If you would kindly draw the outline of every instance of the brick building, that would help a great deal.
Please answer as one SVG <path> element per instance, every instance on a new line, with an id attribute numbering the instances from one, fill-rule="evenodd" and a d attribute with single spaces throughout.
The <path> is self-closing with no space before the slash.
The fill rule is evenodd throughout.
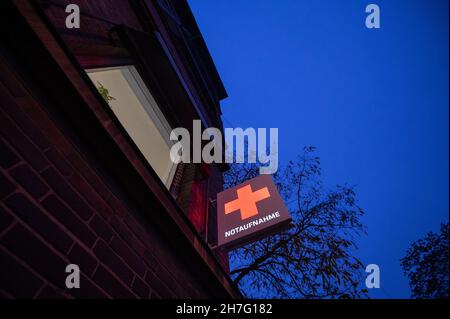
<path id="1" fill-rule="evenodd" d="M 222 172 L 226 167 L 201 164 L 173 164 L 168 157 L 170 146 L 168 135 L 173 127 L 192 128 L 192 120 L 200 119 L 204 127 L 222 127 L 219 101 L 226 97 L 226 92 L 186 0 L 11 0 L 1 0 L 0 5 L 0 248 L 0 298 L 174 298 L 241 297 L 228 275 L 227 255 L 213 250 L 216 235 L 214 198 L 222 188 Z M 80 29 L 66 29 L 66 5 L 77 3 L 81 12 Z M 66 289 L 67 264 L 78 264 L 81 270 L 81 288 Z"/>

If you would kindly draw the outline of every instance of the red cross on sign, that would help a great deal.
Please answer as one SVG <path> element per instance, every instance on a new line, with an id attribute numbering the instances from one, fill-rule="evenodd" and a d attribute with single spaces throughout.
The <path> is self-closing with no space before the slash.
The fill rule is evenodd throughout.
<path id="1" fill-rule="evenodd" d="M 290 215 L 279 193 L 277 188 L 270 175 L 260 175 L 241 184 L 227 189 L 217 194 L 217 239 L 218 247 L 227 251 L 264 237 L 274 233 L 282 231 L 290 227 L 291 219 Z"/>
<path id="2" fill-rule="evenodd" d="M 258 214 L 258 209 L 256 203 L 260 201 L 270 197 L 269 191 L 267 187 L 262 188 L 254 192 L 252 190 L 251 185 L 247 185 L 237 190 L 237 196 L 238 198 L 225 204 L 225 214 L 229 214 L 234 212 L 240 209 L 241 216 L 241 220 L 247 219 Z"/>

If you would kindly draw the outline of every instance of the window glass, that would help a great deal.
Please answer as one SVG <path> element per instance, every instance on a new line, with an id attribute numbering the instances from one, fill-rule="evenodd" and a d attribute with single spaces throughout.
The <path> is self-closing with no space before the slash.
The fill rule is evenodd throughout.
<path id="1" fill-rule="evenodd" d="M 175 166 L 170 159 L 170 150 L 172 143 L 169 138 L 171 129 L 148 89 L 146 87 L 133 65 L 113 68 L 97 69 L 86 70 L 89 76 L 118 119 L 134 142 L 157 174 L 167 187 L 169 187 L 175 171 Z"/>

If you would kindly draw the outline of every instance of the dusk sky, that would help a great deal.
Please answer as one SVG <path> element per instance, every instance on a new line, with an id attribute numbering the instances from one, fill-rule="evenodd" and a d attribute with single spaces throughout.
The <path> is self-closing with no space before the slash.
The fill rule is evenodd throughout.
<path id="1" fill-rule="evenodd" d="M 376 298 L 408 298 L 410 294 L 407 278 L 401 273 L 400 262 L 410 244 L 430 231 L 438 231 L 441 222 L 448 222 L 449 164 L 448 35 L 448 0 L 349 1 L 249 0 L 189 0 L 191 7 L 229 95 L 222 103 L 225 127 L 279 127 L 279 154 L 281 163 L 294 158 L 307 145 L 315 145 L 322 160 L 323 179 L 327 187 L 342 184 L 355 185 L 360 205 L 366 212 L 363 222 L 368 226 L 368 235 L 360 239 L 357 255 L 365 264 L 376 263 L 381 268 L 381 289 L 371 289 L 370 296 Z M 365 24 L 365 6 L 371 3 L 378 4 L 381 10 L 381 29 L 366 29 Z"/>

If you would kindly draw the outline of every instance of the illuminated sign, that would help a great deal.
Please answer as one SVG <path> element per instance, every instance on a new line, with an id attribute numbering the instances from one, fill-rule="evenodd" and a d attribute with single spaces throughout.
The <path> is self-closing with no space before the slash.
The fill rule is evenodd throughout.
<path id="1" fill-rule="evenodd" d="M 285 228 L 291 223 L 291 217 L 270 175 L 261 175 L 257 177 L 237 186 L 228 189 L 222 192 L 217 195 L 218 223 L 218 246 L 223 247 L 231 248 L 251 242 Z"/>

